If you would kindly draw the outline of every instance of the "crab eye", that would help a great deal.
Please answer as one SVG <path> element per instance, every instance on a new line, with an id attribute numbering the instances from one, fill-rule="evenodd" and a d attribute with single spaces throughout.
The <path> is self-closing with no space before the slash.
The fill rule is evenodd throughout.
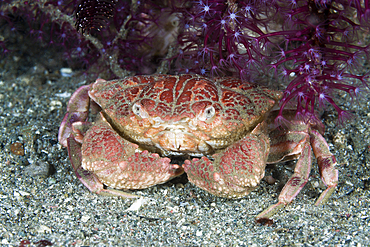
<path id="1" fill-rule="evenodd" d="M 210 106 L 206 107 L 204 111 L 203 111 L 199 117 L 200 120 L 203 121 L 211 120 L 215 115 L 216 112 L 214 107 L 213 106 Z"/>
<path id="2" fill-rule="evenodd" d="M 147 118 L 148 116 L 148 114 L 143 108 L 140 104 L 136 103 L 134 105 L 133 103 L 132 109 L 133 113 L 137 116 L 141 118 Z"/>
<path id="3" fill-rule="evenodd" d="M 215 115 L 215 110 L 213 106 L 210 106 L 206 108 L 204 112 L 206 120 L 210 119 L 211 118 Z"/>

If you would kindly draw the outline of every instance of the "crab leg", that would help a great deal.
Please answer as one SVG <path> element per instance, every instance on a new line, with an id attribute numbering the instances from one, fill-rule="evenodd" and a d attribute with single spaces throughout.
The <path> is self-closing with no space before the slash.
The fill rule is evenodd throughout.
<path id="1" fill-rule="evenodd" d="M 268 218 L 275 214 L 279 209 L 283 207 L 294 199 L 304 186 L 307 183 L 311 168 L 311 147 L 309 143 L 305 141 L 299 160 L 298 160 L 293 174 L 283 188 L 278 198 L 278 203 L 272 205 L 268 208 L 256 216 L 257 219 L 262 218 Z"/>
<path id="2" fill-rule="evenodd" d="M 88 117 L 89 108 L 90 104 L 90 99 L 88 93 L 91 85 L 85 85 L 76 90 L 71 97 L 68 103 L 67 112 L 62 121 L 58 134 L 58 140 L 63 146 L 67 147 L 67 140 L 70 136 L 73 131 L 72 128 L 72 124 L 76 122 L 84 122 Z"/>
<path id="3" fill-rule="evenodd" d="M 311 146 L 312 148 L 318 163 L 320 175 L 322 180 L 328 187 L 325 191 L 322 192 L 315 204 L 317 206 L 326 203 L 326 202 L 334 191 L 338 183 L 338 170 L 335 169 L 336 161 L 335 156 L 330 152 L 328 144 L 320 133 L 315 130 L 310 130 L 310 145 L 307 141 L 305 143 L 298 161 L 295 168 L 294 173 L 282 190 L 279 196 L 279 202 L 271 206 L 255 217 L 258 218 L 269 218 L 281 208 L 292 201 L 307 182 L 310 173 L 311 165 Z"/>
<path id="4" fill-rule="evenodd" d="M 311 130 L 310 135 L 312 148 L 318 163 L 320 176 L 325 185 L 329 187 L 326 190 L 322 192 L 315 204 L 317 206 L 326 203 L 331 195 L 335 190 L 338 183 L 338 171 L 335 167 L 337 163 L 334 155 L 330 152 L 329 147 L 323 136 L 315 130 Z"/>

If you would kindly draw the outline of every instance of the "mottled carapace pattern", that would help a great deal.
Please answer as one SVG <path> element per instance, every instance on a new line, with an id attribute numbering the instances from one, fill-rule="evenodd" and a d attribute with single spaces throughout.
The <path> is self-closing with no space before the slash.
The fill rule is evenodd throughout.
<path id="1" fill-rule="evenodd" d="M 175 122 L 185 118 L 194 119 L 209 106 L 213 106 L 216 113 L 216 118 L 220 118 L 220 121 L 199 121 L 200 127 L 210 132 L 218 123 L 223 125 L 226 129 L 214 129 L 219 132 L 230 131 L 239 131 L 243 132 L 247 129 L 253 128 L 258 122 L 262 121 L 264 115 L 276 102 L 281 96 L 280 92 L 269 89 L 232 78 L 229 81 L 224 78 L 216 78 L 212 81 L 203 77 L 196 75 L 167 76 L 161 75 L 153 76 L 138 76 L 117 80 L 107 82 L 103 80 L 94 84 L 90 93 L 90 97 L 102 107 L 107 115 L 122 126 L 132 124 L 132 118 L 130 118 L 133 114 L 132 108 L 134 104 L 140 105 L 151 118 L 159 117 L 161 120 Z M 139 125 L 144 126 L 149 124 L 147 117 L 141 121 L 133 120 Z"/>

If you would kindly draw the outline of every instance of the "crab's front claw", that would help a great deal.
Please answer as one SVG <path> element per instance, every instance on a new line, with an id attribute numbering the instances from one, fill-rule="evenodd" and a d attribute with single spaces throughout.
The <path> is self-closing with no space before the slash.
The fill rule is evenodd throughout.
<path id="1" fill-rule="evenodd" d="M 120 189 L 143 189 L 154 185 L 163 183 L 175 177 L 180 175 L 184 172 L 182 167 L 176 164 L 171 164 L 169 158 L 162 158 L 157 154 L 151 153 L 146 150 L 139 152 L 137 145 L 122 138 L 112 128 L 105 120 L 99 121 L 87 131 L 81 148 L 82 159 L 81 164 L 82 168 L 94 174 L 100 182 L 108 186 Z"/>
<path id="2" fill-rule="evenodd" d="M 100 181 L 96 175 L 92 172 L 85 170 L 81 167 L 82 158 L 81 155 L 81 144 L 79 143 L 71 136 L 71 137 L 67 139 L 68 153 L 70 154 L 70 158 L 73 170 L 80 181 L 92 192 L 100 195 L 111 196 L 117 196 L 127 198 L 135 198 L 139 197 L 139 196 L 128 193 L 122 191 L 109 188 L 104 188 L 104 185 Z"/>
<path id="3" fill-rule="evenodd" d="M 67 140 L 70 136 L 73 131 L 72 127 L 73 123 L 78 122 L 85 122 L 88 117 L 89 108 L 90 104 L 90 99 L 88 94 L 89 88 L 90 90 L 90 85 L 82 86 L 74 92 L 69 101 L 67 107 L 67 112 L 63 119 L 59 129 L 58 136 L 58 140 L 63 146 L 67 147 Z"/>
<path id="4" fill-rule="evenodd" d="M 183 166 L 188 176 L 190 182 L 214 195 L 229 198 L 237 198 L 245 196 L 253 190 L 257 186 L 264 175 L 265 165 L 268 153 L 269 145 L 269 141 L 267 137 L 262 134 L 258 135 L 249 135 L 232 145 L 222 152 L 212 155 L 213 161 L 205 157 L 198 159 L 186 160 Z"/>
<path id="5" fill-rule="evenodd" d="M 86 138 L 82 145 L 74 139 L 74 135 L 67 139 L 68 151 L 74 172 L 79 179 L 90 191 L 101 195 L 114 196 L 118 196 L 126 198 L 134 198 L 138 196 L 118 190 L 107 188 L 103 184 L 120 189 L 137 189 L 146 188 L 156 184 L 163 183 L 183 173 L 183 169 L 178 165 L 170 163 L 170 158 L 162 158 L 157 154 L 152 154 L 147 151 L 136 153 L 137 145 L 126 141 L 118 136 L 110 127 L 107 123 L 103 121 L 92 127 L 86 134 Z"/>

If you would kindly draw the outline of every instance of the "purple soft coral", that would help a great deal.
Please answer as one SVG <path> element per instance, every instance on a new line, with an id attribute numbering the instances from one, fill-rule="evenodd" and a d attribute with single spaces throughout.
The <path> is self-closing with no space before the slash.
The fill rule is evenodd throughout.
<path id="1" fill-rule="evenodd" d="M 265 74 L 270 68 L 276 76 L 287 79 L 290 83 L 285 90 L 284 97 L 281 101 L 281 112 L 288 102 L 294 101 L 297 107 L 297 116 L 305 118 L 311 118 L 315 109 L 320 108 L 328 103 L 332 105 L 338 113 L 340 122 L 346 119 L 349 113 L 340 108 L 335 102 L 333 94 L 336 90 L 345 91 L 355 98 L 364 86 L 368 87 L 368 74 L 359 75 L 355 72 L 357 68 L 370 53 L 369 44 L 360 43 L 365 39 L 359 36 L 369 31 L 370 6 L 367 0 L 363 2 L 341 0 L 337 1 L 315 1 L 311 0 L 293 1 L 228 1 L 227 5 L 223 1 L 215 0 L 204 1 L 200 0 L 189 11 L 188 15 L 184 14 L 185 20 L 184 30 L 179 37 L 179 42 L 181 49 L 176 61 L 182 71 L 216 75 L 237 75 L 243 78 L 254 81 L 260 75 L 259 70 Z M 277 122 L 285 121 L 280 113 L 277 118 Z"/>
<path id="2" fill-rule="evenodd" d="M 361 21 L 361 18 L 353 18 L 354 14 L 359 16 L 364 9 L 358 2 L 338 1 L 298 1 L 293 8 L 288 8 L 284 11 L 285 17 L 289 18 L 290 22 L 286 21 L 287 25 L 283 26 L 283 34 L 276 32 L 270 33 L 270 35 L 284 36 L 286 49 L 281 51 L 281 56 L 274 62 L 270 66 L 286 75 L 294 75 L 285 91 L 285 95 L 281 101 L 281 110 L 277 120 L 283 119 L 281 113 L 286 104 L 294 98 L 297 102 L 297 114 L 306 117 L 314 116 L 313 112 L 317 106 L 323 106 L 327 103 L 331 104 L 338 113 L 340 123 L 350 115 L 335 103 L 333 93 L 337 90 L 344 91 L 357 98 L 363 86 L 368 86 L 368 74 L 357 75 L 355 70 L 369 54 L 369 45 L 361 44 L 358 36 L 361 31 L 365 31 L 365 25 L 356 24 L 355 21 Z M 359 81 L 363 84 L 357 85 L 355 81 Z"/>
<path id="3" fill-rule="evenodd" d="M 370 1 L 331 0 L 273 0 L 261 1 L 211 0 L 185 1 L 174 0 L 168 1 L 147 1 L 83 0 L 78 5 L 77 0 L 32 1 L 17 1 L 7 0 L 0 3 L 0 21 L 7 23 L 11 30 L 17 30 L 17 19 L 24 19 L 29 25 L 28 32 L 38 40 L 49 45 L 62 47 L 67 61 L 80 61 L 74 64 L 83 64 L 86 71 L 91 68 L 98 73 L 106 71 L 113 77 L 121 77 L 134 73 L 139 74 L 164 73 L 196 73 L 213 76 L 235 76 L 254 82 L 258 81 L 262 75 L 273 73 L 279 78 L 287 80 L 287 87 L 281 103 L 281 110 L 291 102 L 297 106 L 297 116 L 311 118 L 315 109 L 331 104 L 338 112 L 340 122 L 350 114 L 335 103 L 335 92 L 343 91 L 356 98 L 369 82 L 369 74 L 356 71 L 369 56 L 370 48 L 366 36 L 370 31 Z M 8 40 L 0 41 L 0 51 L 4 54 L 9 53 Z M 76 26 L 72 13 L 74 9 L 78 9 Z M 84 36 L 77 32 L 79 28 L 91 34 Z M 285 121 L 281 114 L 277 118 L 277 122 Z M 167 68 L 164 61 L 169 61 Z"/>

